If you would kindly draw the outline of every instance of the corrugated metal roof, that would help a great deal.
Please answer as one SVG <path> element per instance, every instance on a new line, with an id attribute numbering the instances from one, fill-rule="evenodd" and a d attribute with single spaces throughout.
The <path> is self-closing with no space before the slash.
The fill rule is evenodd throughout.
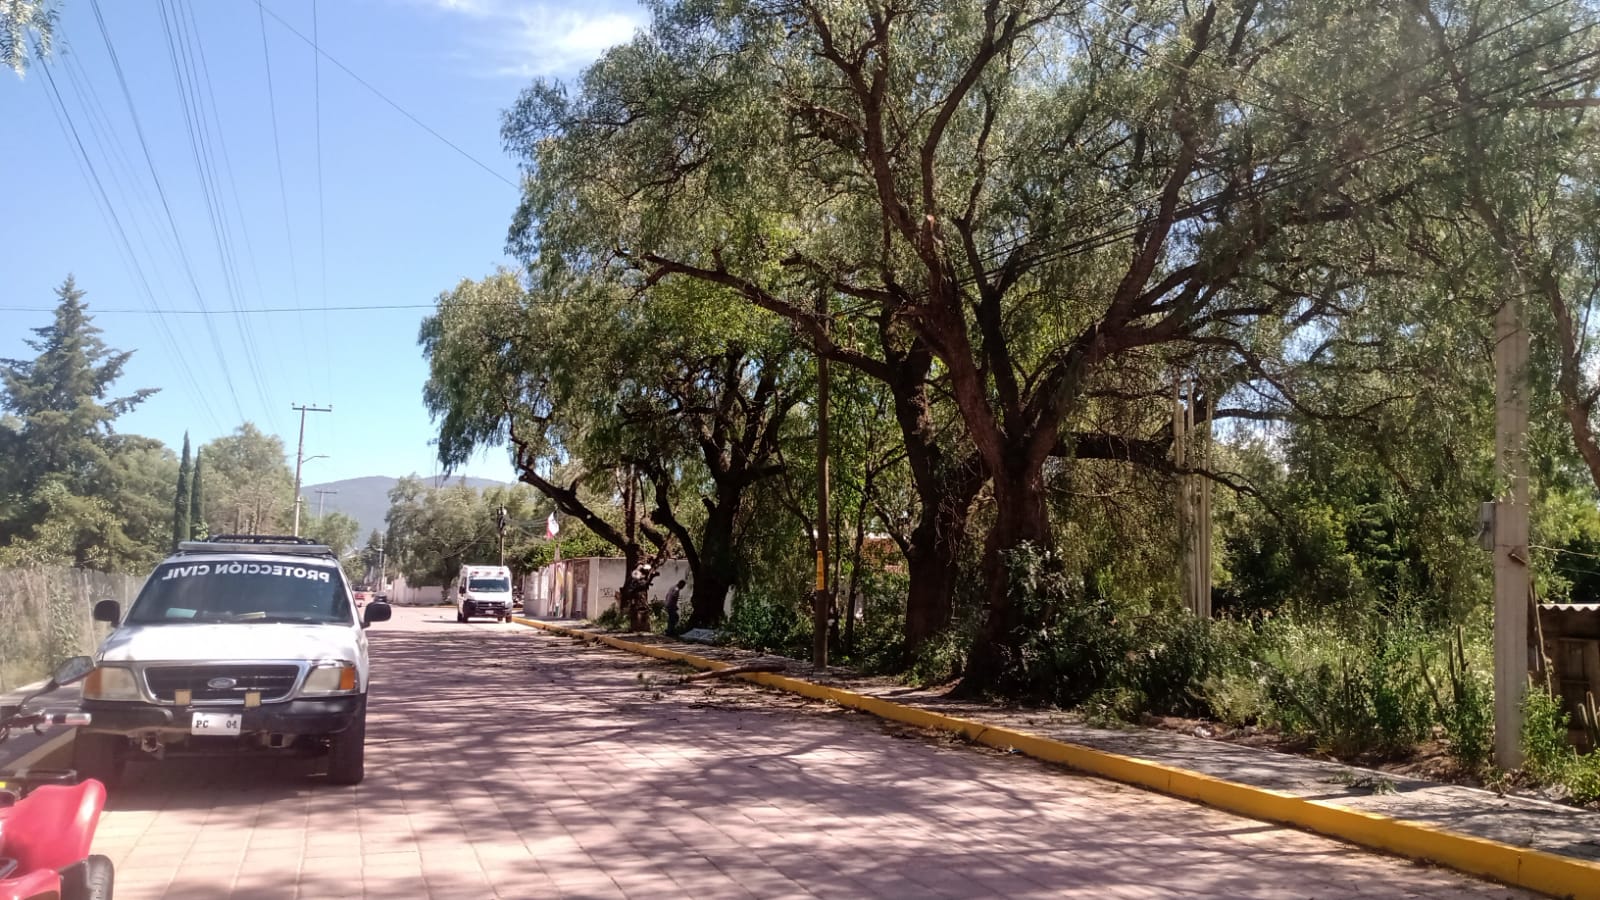
<path id="1" fill-rule="evenodd" d="M 1541 603 L 1539 608 L 1567 612 L 1600 612 L 1600 603 L 1577 603 L 1569 604 L 1547 603 Z"/>

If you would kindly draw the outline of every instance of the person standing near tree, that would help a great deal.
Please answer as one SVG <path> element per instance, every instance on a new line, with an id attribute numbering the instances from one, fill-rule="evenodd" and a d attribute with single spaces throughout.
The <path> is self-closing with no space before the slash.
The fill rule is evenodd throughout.
<path id="1" fill-rule="evenodd" d="M 667 634 L 675 636 L 678 630 L 679 618 L 679 600 L 681 591 L 686 583 L 686 579 L 678 582 L 669 589 L 665 598 L 666 610 L 668 619 L 667 628 Z"/>

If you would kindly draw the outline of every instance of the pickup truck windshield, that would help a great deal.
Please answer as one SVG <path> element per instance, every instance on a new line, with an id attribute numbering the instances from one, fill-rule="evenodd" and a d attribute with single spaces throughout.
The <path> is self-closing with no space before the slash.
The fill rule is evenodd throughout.
<path id="1" fill-rule="evenodd" d="M 493 593 L 497 592 L 501 593 L 510 592 L 511 588 L 508 578 L 470 578 L 468 584 L 468 589 L 475 592 Z"/>
<path id="2" fill-rule="evenodd" d="M 332 624 L 351 624 L 354 620 L 348 596 L 338 570 L 329 565 L 240 560 L 221 562 L 176 562 L 162 565 L 152 574 L 132 606 L 126 621 L 133 624 L 248 622 Z"/>

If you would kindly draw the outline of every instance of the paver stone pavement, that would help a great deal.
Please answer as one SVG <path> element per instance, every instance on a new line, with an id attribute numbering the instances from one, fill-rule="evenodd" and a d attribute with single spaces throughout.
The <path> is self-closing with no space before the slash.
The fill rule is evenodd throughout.
<path id="1" fill-rule="evenodd" d="M 368 722 L 367 781 L 352 789 L 325 785 L 313 760 L 175 760 L 131 765 L 125 784 L 113 791 L 94 846 L 117 866 L 117 898 L 279 898 L 940 897 L 1521 898 L 1527 893 L 1011 756 L 888 729 L 868 717 L 739 684 L 682 683 L 675 667 L 513 625 L 455 623 L 450 610 L 397 608 L 394 620 L 371 630 L 375 675 Z"/>

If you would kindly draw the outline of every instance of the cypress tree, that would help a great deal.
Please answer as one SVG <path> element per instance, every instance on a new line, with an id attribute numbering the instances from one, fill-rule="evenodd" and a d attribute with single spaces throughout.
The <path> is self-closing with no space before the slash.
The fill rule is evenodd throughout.
<path id="1" fill-rule="evenodd" d="M 189 533 L 192 540 L 204 540 L 209 536 L 208 527 L 204 517 L 203 481 L 202 476 L 202 451 L 197 449 L 194 455 L 190 500 Z"/>
<path id="2" fill-rule="evenodd" d="M 189 437 L 186 431 L 174 502 L 173 535 L 173 549 L 176 550 L 178 543 L 190 539 L 191 469 L 191 454 Z"/>

